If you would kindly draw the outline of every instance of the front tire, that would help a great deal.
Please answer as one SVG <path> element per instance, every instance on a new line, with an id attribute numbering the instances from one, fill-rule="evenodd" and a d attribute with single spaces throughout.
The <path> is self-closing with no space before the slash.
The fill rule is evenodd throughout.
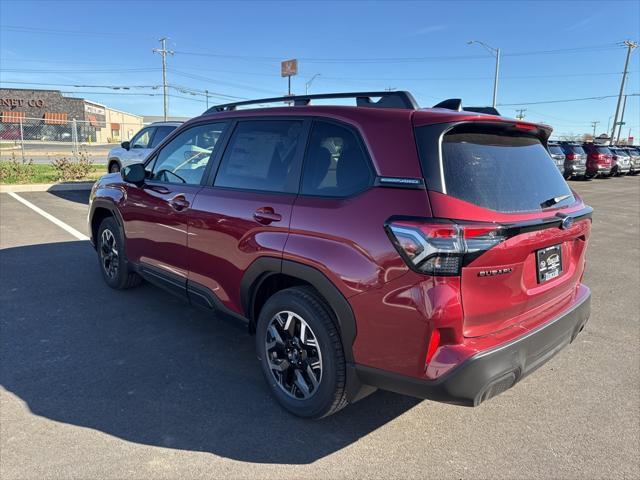
<path id="1" fill-rule="evenodd" d="M 109 170 L 108 168 L 109 173 L 117 173 L 121 171 L 120 165 L 118 161 L 112 161 L 109 165 Z"/>
<path id="2" fill-rule="evenodd" d="M 325 303 L 313 289 L 306 287 L 294 287 L 277 292 L 266 303 L 260 313 L 256 329 L 256 350 L 267 382 L 273 395 L 284 408 L 295 415 L 306 418 L 320 418 L 328 416 L 340 410 L 346 405 L 345 386 L 346 377 L 344 355 L 339 333 L 332 313 Z"/>
<path id="3" fill-rule="evenodd" d="M 134 287 L 141 283 L 141 278 L 135 273 L 129 270 L 124 248 L 124 236 L 119 226 L 113 217 L 107 217 L 100 224 L 96 240 L 98 256 L 101 272 L 106 283 L 112 288 L 120 290 Z"/>

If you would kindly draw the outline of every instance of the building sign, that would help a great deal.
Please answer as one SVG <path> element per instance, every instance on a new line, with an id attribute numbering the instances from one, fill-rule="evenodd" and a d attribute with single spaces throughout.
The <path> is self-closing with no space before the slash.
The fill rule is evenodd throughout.
<path id="1" fill-rule="evenodd" d="M 85 102 L 85 112 L 92 114 L 99 115 L 105 115 L 105 108 L 97 105 L 90 104 Z"/>
<path id="2" fill-rule="evenodd" d="M 18 107 L 25 107 L 23 106 L 36 107 L 41 108 L 45 106 L 45 101 L 42 99 L 29 99 L 7 98 L 0 98 L 0 106 L 11 107 L 9 108 Z"/>
<path id="3" fill-rule="evenodd" d="M 289 77 L 297 75 L 298 71 L 298 63 L 297 59 L 292 59 L 281 62 L 281 77 Z"/>

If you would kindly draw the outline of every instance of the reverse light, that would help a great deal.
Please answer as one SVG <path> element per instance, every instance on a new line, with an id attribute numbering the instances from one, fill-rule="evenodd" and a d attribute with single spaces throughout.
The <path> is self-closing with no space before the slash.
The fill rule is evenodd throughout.
<path id="1" fill-rule="evenodd" d="M 387 232 L 392 242 L 400 254 L 411 268 L 421 273 L 432 275 L 453 276 L 459 275 L 465 259 L 473 258 L 505 240 L 505 236 L 501 232 L 501 227 L 490 224 L 461 224 L 445 221 L 432 221 L 428 222 L 410 221 L 390 222 L 387 226 Z"/>

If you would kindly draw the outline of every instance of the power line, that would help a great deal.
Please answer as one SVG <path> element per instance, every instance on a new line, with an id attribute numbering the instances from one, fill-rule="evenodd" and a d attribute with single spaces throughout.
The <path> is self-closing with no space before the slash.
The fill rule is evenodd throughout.
<path id="1" fill-rule="evenodd" d="M 161 68 L 129 68 L 107 69 L 97 69 L 87 70 L 71 69 L 73 70 L 65 69 L 58 70 L 38 69 L 25 69 L 7 68 L 3 68 L 1 72 L 26 73 L 111 73 L 134 72 L 152 72 L 161 70 Z"/>
<path id="2" fill-rule="evenodd" d="M 116 90 L 121 89 L 144 88 L 151 88 L 156 89 L 161 87 L 161 85 L 96 85 L 78 84 L 56 83 L 31 82 L 19 81 L 10 81 L 0 80 L 0 84 L 10 84 L 27 85 L 50 86 L 63 86 L 67 87 L 88 88 L 108 88 Z"/>
<path id="3" fill-rule="evenodd" d="M 162 85 L 101 85 L 79 84 L 57 83 L 32 82 L 16 81 L 5 81 L 0 81 L 0 85 L 5 84 L 30 85 L 67 87 L 86 88 L 108 88 L 114 90 L 142 89 L 146 88 L 153 89 L 158 89 L 162 88 Z M 248 99 L 245 97 L 240 97 L 216 92 L 208 90 L 201 90 L 180 85 L 167 84 L 167 87 L 178 91 L 182 93 L 188 93 L 194 95 L 206 96 L 225 100 L 234 99 Z M 116 93 L 114 92 L 104 92 L 101 94 L 112 93 Z M 88 92 L 90 93 L 94 93 L 98 94 L 98 92 Z"/>
<path id="4" fill-rule="evenodd" d="M 579 101 L 592 100 L 600 100 L 604 99 L 617 97 L 619 95 L 607 95 L 603 96 L 599 96 L 578 98 L 567 99 L 553 100 L 530 102 L 510 103 L 503 103 L 497 105 L 499 106 L 513 106 L 534 105 L 539 104 L 562 103 Z M 627 96 L 640 96 L 640 93 L 636 93 L 634 94 L 630 94 Z"/>
<path id="5" fill-rule="evenodd" d="M 62 94 L 76 94 L 107 95 L 119 95 L 142 96 L 148 96 L 152 97 L 159 96 L 164 96 L 164 93 L 149 93 L 119 92 L 105 92 L 83 91 L 61 91 Z M 194 101 L 201 103 L 205 103 L 205 100 L 203 99 L 182 96 L 169 93 L 167 95 L 168 97 Z"/>
<path id="6" fill-rule="evenodd" d="M 357 58 L 326 58 L 298 57 L 299 61 L 307 63 L 410 63 L 415 62 L 438 61 L 480 59 L 487 58 L 483 55 L 457 55 L 455 56 L 436 56 L 414 57 L 377 57 L 365 58 L 361 57 Z M 543 55 L 569 53 L 578 53 L 607 50 L 619 48 L 619 43 L 608 43 L 606 44 L 594 45 L 551 50 L 545 50 L 505 53 L 502 56 L 510 57 Z M 239 59 L 251 61 L 258 61 L 277 62 L 281 61 L 281 57 L 259 56 L 232 55 L 209 52 L 199 52 L 179 50 L 175 52 L 184 55 L 226 58 Z"/>
<path id="7" fill-rule="evenodd" d="M 172 68 L 170 71 L 175 74 L 184 77 L 202 81 L 207 82 L 217 83 L 222 85 L 226 85 L 234 87 L 261 92 L 270 93 L 280 93 L 273 90 L 265 89 L 248 85 L 241 84 L 233 82 L 229 82 L 211 78 L 195 74 L 191 74 L 177 70 Z"/>

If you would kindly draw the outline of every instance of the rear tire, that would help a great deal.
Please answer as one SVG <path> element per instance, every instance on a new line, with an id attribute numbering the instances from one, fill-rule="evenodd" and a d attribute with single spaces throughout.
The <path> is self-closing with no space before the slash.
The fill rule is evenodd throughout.
<path id="1" fill-rule="evenodd" d="M 339 333 L 331 312 L 322 299 L 311 287 L 293 287 L 275 293 L 265 304 L 260 313 L 256 329 L 256 349 L 264 374 L 271 391 L 282 407 L 295 415 L 306 418 L 322 418 L 337 412 L 347 404 L 345 392 L 346 373 L 344 355 Z"/>
<path id="2" fill-rule="evenodd" d="M 142 280 L 136 273 L 130 272 L 124 249 L 124 236 L 119 226 L 113 217 L 107 217 L 101 222 L 96 239 L 98 258 L 102 275 L 105 281 L 110 287 L 118 290 L 131 288 L 140 284 Z"/>

